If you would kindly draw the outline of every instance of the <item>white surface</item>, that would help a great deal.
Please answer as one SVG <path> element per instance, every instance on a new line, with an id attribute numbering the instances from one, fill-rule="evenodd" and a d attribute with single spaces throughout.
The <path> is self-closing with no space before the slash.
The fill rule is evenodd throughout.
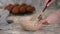
<path id="1" fill-rule="evenodd" d="M 34 32 L 30 31 L 25 31 L 21 28 L 20 23 L 20 19 L 25 18 L 25 16 L 11 16 L 7 19 L 10 19 L 14 21 L 15 22 L 9 25 L 6 25 L 9 27 L 3 30 L 0 30 L 0 34 L 60 34 L 60 23 L 57 23 L 49 25 L 43 25 L 43 27 L 39 30 Z M 46 12 L 47 10 L 44 12 L 44 16 L 43 17 L 48 15 L 53 11 L 55 10 L 49 10 L 49 12 Z M 39 13 L 39 12 L 38 11 L 38 13 Z"/>
<path id="2" fill-rule="evenodd" d="M 0 17 L 1 15 L 0 20 L 0 29 L 4 29 L 9 28 L 7 26 L 8 22 L 7 24 L 7 18 L 9 14 L 8 10 L 1 10 L 0 8 L 1 12 L 0 10 Z"/>

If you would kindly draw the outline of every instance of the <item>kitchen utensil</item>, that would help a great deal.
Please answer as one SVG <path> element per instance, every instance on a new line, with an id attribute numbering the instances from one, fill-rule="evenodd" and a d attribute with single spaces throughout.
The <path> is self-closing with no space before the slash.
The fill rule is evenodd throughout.
<path id="1" fill-rule="evenodd" d="M 38 20 L 41 20 L 42 19 L 42 15 L 44 11 L 49 7 L 47 6 L 48 4 L 51 0 L 49 0 L 44 8 L 40 14 L 40 15 L 37 13 L 37 15 L 35 14 L 31 20 L 34 21 L 37 17 L 38 16 Z M 39 15 L 39 16 L 38 15 Z"/>

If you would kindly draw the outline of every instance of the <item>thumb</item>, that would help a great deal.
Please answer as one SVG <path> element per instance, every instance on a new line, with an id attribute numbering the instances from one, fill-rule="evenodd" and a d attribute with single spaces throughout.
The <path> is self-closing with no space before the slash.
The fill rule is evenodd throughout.
<path id="1" fill-rule="evenodd" d="M 47 4 L 47 7 L 51 6 L 49 5 L 51 4 Z"/>
<path id="2" fill-rule="evenodd" d="M 51 5 L 52 4 L 54 4 L 52 3 L 56 1 L 54 0 L 53 0 L 47 4 L 47 7 Z"/>

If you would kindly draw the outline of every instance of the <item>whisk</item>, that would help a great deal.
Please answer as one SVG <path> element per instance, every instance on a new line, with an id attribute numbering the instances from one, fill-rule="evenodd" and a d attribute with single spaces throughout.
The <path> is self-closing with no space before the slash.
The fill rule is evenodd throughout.
<path id="1" fill-rule="evenodd" d="M 46 6 L 44 7 L 44 9 L 42 10 L 42 13 L 40 15 L 38 14 L 38 15 L 34 15 L 34 17 L 31 19 L 31 21 L 34 21 L 36 18 L 38 16 L 38 20 L 41 20 L 42 19 L 41 17 L 42 17 L 43 12 L 48 8 L 48 6 L 47 7 L 48 3 L 50 3 L 51 2 L 51 0 L 49 0 L 46 4 Z M 38 15 L 39 15 L 39 16 Z"/>
<path id="2" fill-rule="evenodd" d="M 41 18 L 40 18 L 43 13 L 48 7 L 47 5 L 49 5 L 47 4 L 51 2 L 51 0 L 49 0 L 46 4 L 46 5 L 42 11 L 42 12 L 38 17 L 39 21 Z"/>

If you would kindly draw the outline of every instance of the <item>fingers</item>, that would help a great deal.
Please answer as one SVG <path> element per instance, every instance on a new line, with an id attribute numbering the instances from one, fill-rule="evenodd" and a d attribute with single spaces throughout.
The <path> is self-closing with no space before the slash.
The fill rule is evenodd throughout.
<path id="1" fill-rule="evenodd" d="M 38 21 L 35 25 L 36 26 L 40 26 L 44 23 L 41 22 L 43 21 L 42 20 Z"/>
<path id="2" fill-rule="evenodd" d="M 46 7 L 46 3 L 47 5 L 48 6 L 47 7 L 51 5 L 51 4 L 55 2 L 55 0 L 51 0 L 52 1 L 48 3 L 48 5 L 47 3 L 49 0 L 45 0 L 45 3 L 44 3 Z"/>
<path id="3" fill-rule="evenodd" d="M 50 3 L 49 2 L 47 6 L 50 6 L 53 2 L 54 4 L 55 0 L 52 0 Z"/>
<path id="4" fill-rule="evenodd" d="M 46 5 L 49 0 L 45 0 L 44 5 L 45 7 Z"/>
<path id="5" fill-rule="evenodd" d="M 50 24 L 46 21 L 42 24 L 47 25 L 48 25 Z"/>

